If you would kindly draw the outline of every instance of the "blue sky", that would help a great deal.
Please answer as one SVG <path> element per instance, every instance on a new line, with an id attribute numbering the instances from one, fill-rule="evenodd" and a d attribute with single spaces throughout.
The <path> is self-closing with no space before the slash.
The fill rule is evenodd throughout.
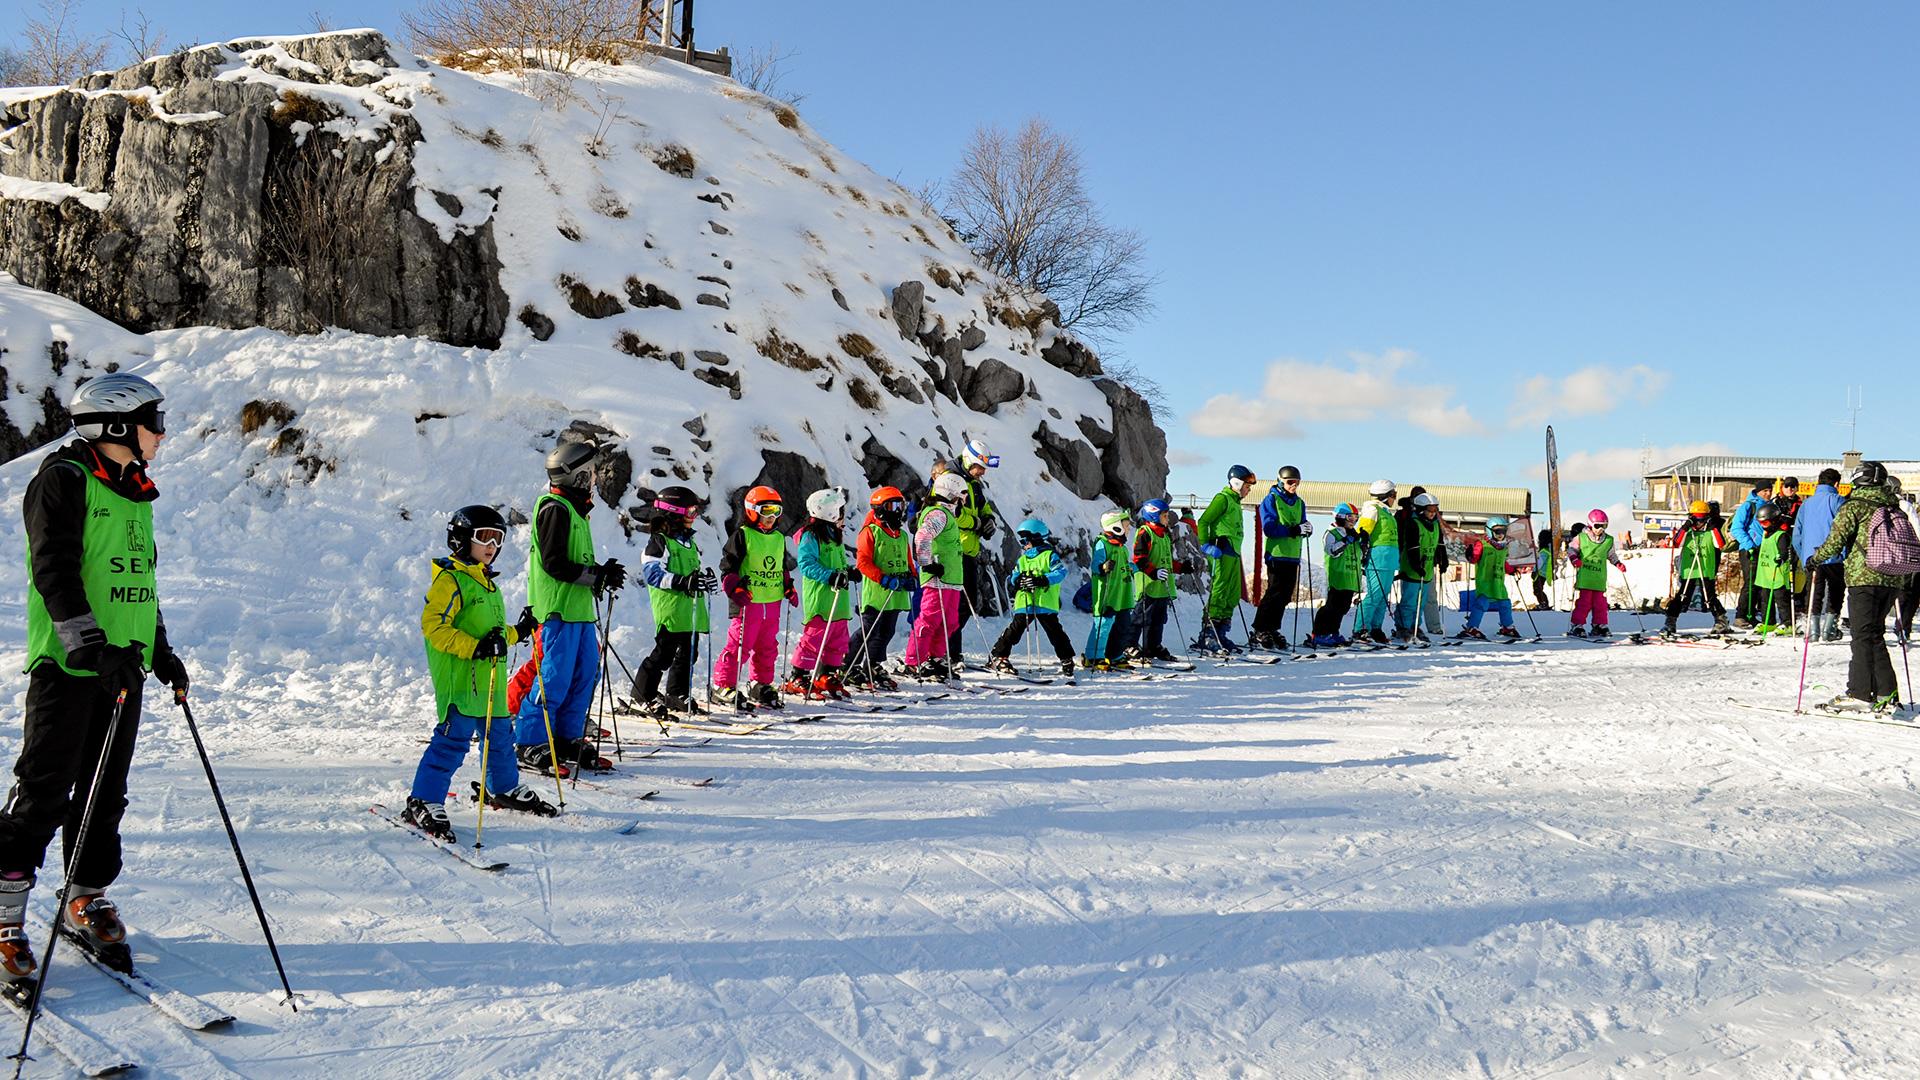
<path id="1" fill-rule="evenodd" d="M 1920 146 L 1912 116 L 1920 94 L 1920 6 L 1909 4 L 1163 4 L 981 0 L 965 5 L 699 0 L 699 40 L 705 47 L 780 44 L 807 121 L 841 147 L 911 186 L 946 174 L 972 128 L 1042 116 L 1079 139 L 1094 192 L 1115 222 L 1141 230 L 1161 283 L 1159 311 L 1118 348 L 1168 388 L 1175 491 L 1213 491 L 1236 460 L 1265 477 L 1287 462 L 1318 479 L 1533 485 L 1540 502 L 1542 425 L 1558 430 L 1569 505 L 1623 503 L 1647 443 L 1657 457 L 1701 448 L 1811 456 L 1845 450 L 1845 384 L 1868 386 L 1858 441 L 1872 455 L 1920 458 L 1913 422 L 1920 286 Z M 324 0 L 275 14 L 232 0 L 155 0 L 144 8 L 179 41 L 304 31 L 315 9 L 338 25 L 398 26 L 392 5 Z M 83 0 L 90 22 L 117 22 L 119 5 Z"/>

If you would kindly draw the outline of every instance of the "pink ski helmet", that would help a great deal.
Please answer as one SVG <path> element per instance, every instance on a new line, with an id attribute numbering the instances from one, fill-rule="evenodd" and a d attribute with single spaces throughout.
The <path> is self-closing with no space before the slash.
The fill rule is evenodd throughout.
<path id="1" fill-rule="evenodd" d="M 1600 509 L 1593 509 L 1589 514 L 1587 519 L 1590 525 L 1597 527 L 1606 527 L 1609 523 L 1609 518 L 1605 511 Z"/>

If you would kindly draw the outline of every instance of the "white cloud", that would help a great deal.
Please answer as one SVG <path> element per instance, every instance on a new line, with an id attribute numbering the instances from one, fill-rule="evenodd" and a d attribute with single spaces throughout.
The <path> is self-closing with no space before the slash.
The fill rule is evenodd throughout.
<path id="1" fill-rule="evenodd" d="M 1175 448 L 1168 451 L 1166 457 L 1169 465 L 1179 467 L 1195 467 L 1207 464 L 1213 459 L 1208 455 L 1193 451 Z"/>
<path id="2" fill-rule="evenodd" d="M 1590 451 L 1582 450 L 1561 456 L 1559 464 L 1561 483 L 1567 484 L 1638 479 L 1647 467 L 1656 468 L 1698 455 L 1732 455 L 1733 449 L 1721 443 L 1708 442 L 1645 447 L 1621 447 Z M 1545 464 L 1543 460 L 1528 469 L 1532 477 L 1545 478 Z"/>
<path id="3" fill-rule="evenodd" d="M 1384 417 L 1402 420 L 1438 436 L 1480 435 L 1487 430 L 1464 405 L 1452 402 L 1453 386 L 1402 382 L 1402 371 L 1419 363 L 1417 355 L 1405 349 L 1390 349 L 1381 354 L 1349 353 L 1346 363 L 1315 363 L 1294 359 L 1275 360 L 1268 367 L 1260 396 L 1216 394 L 1189 418 L 1190 428 L 1199 435 L 1219 437 L 1298 439 L 1306 434 L 1301 424 L 1312 422 L 1353 423 Z"/>
<path id="4" fill-rule="evenodd" d="M 1536 425 L 1559 418 L 1612 412 L 1629 398 L 1645 403 L 1652 400 L 1667 386 L 1670 376 L 1644 365 L 1616 369 L 1594 364 L 1558 379 L 1542 375 L 1523 381 L 1509 410 L 1509 425 L 1516 428 Z"/>

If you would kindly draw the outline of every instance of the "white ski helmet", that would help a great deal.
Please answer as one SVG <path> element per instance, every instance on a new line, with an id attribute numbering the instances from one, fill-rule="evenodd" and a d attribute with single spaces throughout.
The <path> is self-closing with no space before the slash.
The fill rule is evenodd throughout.
<path id="1" fill-rule="evenodd" d="M 1412 504 L 1415 509 L 1423 509 L 1438 505 L 1438 500 L 1429 493 L 1424 492 L 1412 499 Z"/>
<path id="2" fill-rule="evenodd" d="M 968 488 L 966 480 L 956 473 L 948 472 L 942 474 L 934 480 L 932 490 L 936 499 L 956 503 L 965 498 Z"/>
<path id="3" fill-rule="evenodd" d="M 1130 521 L 1130 515 L 1125 510 L 1113 510 L 1102 515 L 1100 522 L 1103 533 L 1116 536 L 1122 534 Z"/>
<path id="4" fill-rule="evenodd" d="M 817 520 L 826 521 L 840 521 L 844 515 L 848 497 L 846 489 L 836 487 L 818 490 L 808 496 L 805 506 L 810 516 Z"/>
<path id="5" fill-rule="evenodd" d="M 78 434 L 87 440 L 105 440 L 124 444 L 138 450 L 138 441 L 132 427 L 137 424 L 143 425 L 156 433 L 164 433 L 164 414 L 158 407 L 164 399 L 160 391 L 144 378 L 126 372 L 114 372 L 95 377 L 79 385 L 70 398 L 67 407 Z"/>
<path id="6" fill-rule="evenodd" d="M 1396 489 L 1393 481 L 1383 478 L 1372 483 L 1369 488 L 1369 494 L 1377 498 L 1386 496 L 1395 493 Z"/>
<path id="7" fill-rule="evenodd" d="M 962 468 L 980 467 L 984 469 L 997 468 L 1000 463 L 1000 458 L 990 453 L 984 439 L 970 439 L 958 457 Z"/>

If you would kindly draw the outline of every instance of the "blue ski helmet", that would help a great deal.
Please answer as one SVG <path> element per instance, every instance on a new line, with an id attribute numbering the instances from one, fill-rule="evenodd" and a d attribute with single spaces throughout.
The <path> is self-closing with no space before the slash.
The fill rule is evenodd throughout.
<path id="1" fill-rule="evenodd" d="M 1336 520 L 1343 518 L 1357 518 L 1357 512 L 1353 506 L 1349 503 L 1343 502 L 1334 509 L 1334 516 Z"/>
<path id="2" fill-rule="evenodd" d="M 1020 540 L 1036 547 L 1051 535 L 1047 525 L 1036 517 L 1031 517 L 1021 522 L 1016 530 L 1016 534 Z"/>
<path id="3" fill-rule="evenodd" d="M 1255 479 L 1255 475 L 1250 469 L 1243 465 L 1235 464 L 1228 471 L 1228 480 L 1237 480 L 1245 482 L 1251 482 Z"/>
<path id="4" fill-rule="evenodd" d="M 1486 527 L 1489 533 L 1496 529 L 1507 529 L 1510 524 L 1509 520 L 1506 516 L 1498 515 L 1493 515 L 1487 520 Z"/>
<path id="5" fill-rule="evenodd" d="M 1156 498 L 1147 501 L 1142 505 L 1139 515 L 1142 521 L 1152 523 L 1158 523 L 1169 508 L 1169 500 Z"/>

